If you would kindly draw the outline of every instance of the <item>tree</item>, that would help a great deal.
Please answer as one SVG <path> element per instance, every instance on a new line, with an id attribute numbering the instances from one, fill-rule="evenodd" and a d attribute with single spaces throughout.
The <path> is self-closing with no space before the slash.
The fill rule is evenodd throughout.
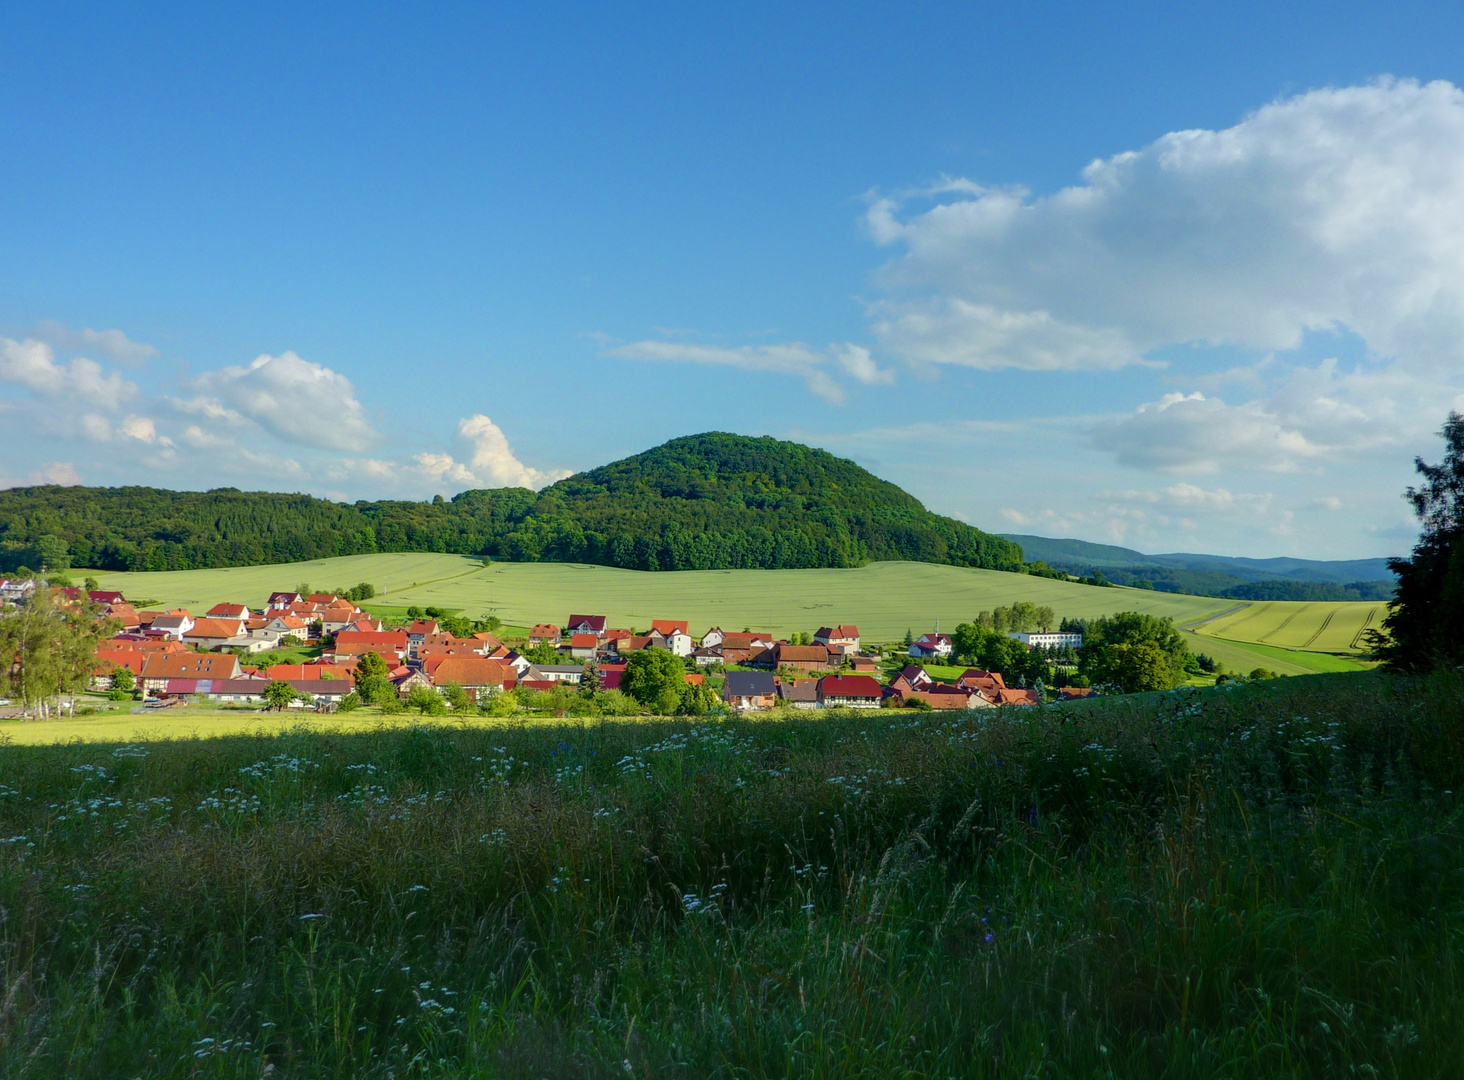
<path id="1" fill-rule="evenodd" d="M 50 588 L 40 584 L 25 605 L 0 611 L 0 658 L 0 696 L 19 698 L 27 712 L 36 707 L 46 716 L 59 696 L 80 691 L 90 682 L 95 663 L 94 656 L 97 641 L 115 630 L 115 620 L 98 620 L 83 606 L 56 605 Z"/>
<path id="2" fill-rule="evenodd" d="M 1452 411 L 1440 432 L 1446 446 L 1443 460 L 1437 465 L 1428 465 L 1419 457 L 1414 464 L 1424 482 L 1407 490 L 1406 496 L 1420 521 L 1421 532 L 1410 559 L 1389 562 L 1399 581 L 1381 632 L 1370 632 L 1366 640 L 1376 656 L 1394 671 L 1421 672 L 1437 667 L 1454 667 L 1464 664 L 1464 416 Z"/>
<path id="3" fill-rule="evenodd" d="M 546 642 L 542 642 L 530 647 L 520 653 L 531 663 L 537 665 L 551 665 L 561 663 L 563 658 L 554 646 Z"/>
<path id="4" fill-rule="evenodd" d="M 406 705 L 410 708 L 417 708 L 422 715 L 440 715 L 446 711 L 446 704 L 440 694 L 435 690 L 429 687 L 418 685 L 412 689 L 406 700 Z"/>
<path id="5" fill-rule="evenodd" d="M 622 677 L 621 689 L 637 701 L 661 715 L 672 715 L 680 703 L 685 685 L 685 666 L 680 658 L 666 649 L 646 648 L 632 653 L 627 661 L 627 667 Z"/>
<path id="6" fill-rule="evenodd" d="M 1083 646 L 1079 651 L 1079 670 L 1096 685 L 1106 681 L 1123 687 L 1129 692 L 1138 692 L 1128 687 L 1141 685 L 1146 689 L 1167 689 L 1182 683 L 1190 672 L 1198 674 L 1200 669 L 1188 647 L 1170 620 L 1135 612 L 1121 612 L 1095 619 L 1088 623 Z M 1121 645 L 1132 647 L 1145 646 L 1153 648 L 1163 659 L 1163 674 L 1150 670 L 1148 653 L 1130 657 L 1125 654 L 1108 652 L 1111 647 Z"/>
<path id="7" fill-rule="evenodd" d="M 111 669 L 111 693 L 124 695 L 131 694 L 138 686 L 138 676 L 133 675 L 131 667 L 123 667 L 121 663 Z"/>
<path id="8" fill-rule="evenodd" d="M 308 597 L 312 592 L 312 586 L 306 581 L 296 585 L 294 592 L 303 597 Z"/>
<path id="9" fill-rule="evenodd" d="M 914 637 L 911 629 L 907 628 L 903 639 L 903 643 L 907 648 L 914 643 Z"/>
<path id="10" fill-rule="evenodd" d="M 1103 645 L 1090 655 L 1088 675 L 1095 684 L 1108 684 L 1119 687 L 1124 693 L 1136 693 L 1169 689 L 1177 684 L 1168 658 L 1162 650 L 1152 643 L 1140 642 L 1135 644 L 1121 643 Z"/>
<path id="11" fill-rule="evenodd" d="M 441 688 L 441 695 L 451 709 L 461 712 L 473 710 L 476 704 L 459 683 L 447 682 Z"/>
<path id="12" fill-rule="evenodd" d="M 389 669 L 381 656 L 374 652 L 368 652 L 361 657 L 356 670 L 356 691 L 362 699 L 373 704 L 385 706 L 397 701 L 397 691 L 388 677 Z"/>
<path id="13" fill-rule="evenodd" d="M 386 677 L 390 670 L 384 659 L 377 652 L 367 652 L 359 658 L 356 672 L 357 678 L 377 676 Z"/>
<path id="14" fill-rule="evenodd" d="M 362 704 L 362 698 L 358 692 L 352 691 L 344 696 L 337 706 L 338 712 L 350 712 L 359 708 Z"/>
<path id="15" fill-rule="evenodd" d="M 289 683 L 282 680 L 275 680 L 268 683 L 261 691 L 261 695 L 269 707 L 276 711 L 282 711 L 299 697 L 296 691 Z"/>
<path id="16" fill-rule="evenodd" d="M 413 605 L 408 607 L 406 614 L 408 619 L 415 620 L 419 620 L 424 617 L 424 613 L 421 607 Z"/>
<path id="17" fill-rule="evenodd" d="M 93 576 L 88 575 L 84 578 L 83 585 L 84 590 L 89 593 L 100 590 L 99 581 Z"/>
<path id="18" fill-rule="evenodd" d="M 495 634 L 502 628 L 503 624 L 502 619 L 495 615 L 491 614 L 481 621 L 484 631 Z"/>

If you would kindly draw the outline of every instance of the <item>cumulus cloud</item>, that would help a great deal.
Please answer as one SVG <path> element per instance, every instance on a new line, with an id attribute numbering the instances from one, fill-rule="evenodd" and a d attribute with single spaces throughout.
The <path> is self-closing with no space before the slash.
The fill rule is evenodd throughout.
<path id="1" fill-rule="evenodd" d="M 0 337 L 0 381 L 23 387 L 43 397 L 52 398 L 65 397 L 80 400 L 93 406 L 114 409 L 136 393 L 136 387 L 116 373 L 107 373 L 94 361 L 78 357 L 65 364 L 58 363 L 51 345 L 35 339 L 20 341 Z"/>
<path id="2" fill-rule="evenodd" d="M 275 436 L 289 442 L 334 450 L 362 450 L 377 439 L 348 377 L 288 351 L 278 356 L 262 355 L 246 366 L 225 367 L 205 374 L 194 381 L 203 399 L 253 420 Z"/>
<path id="3" fill-rule="evenodd" d="M 459 421 L 459 435 L 472 444 L 471 470 L 475 476 L 493 486 L 530 488 L 536 490 L 572 474 L 567 470 L 542 471 L 524 465 L 513 453 L 502 430 L 485 415 L 477 414 Z"/>
<path id="4" fill-rule="evenodd" d="M 893 373 L 878 367 L 868 349 L 855 345 L 830 345 L 827 349 L 819 350 L 799 342 L 772 345 L 725 347 L 691 343 L 650 340 L 630 343 L 608 350 L 610 355 L 628 359 L 727 366 L 745 371 L 777 373 L 802 378 L 813 393 L 834 405 L 845 401 L 844 390 L 829 372 L 836 369 L 864 384 L 887 384 L 893 381 Z"/>
<path id="5" fill-rule="evenodd" d="M 1083 172 L 1084 183 L 1038 199 L 1023 191 L 952 182 L 939 186 L 937 205 L 901 220 L 899 200 L 876 200 L 865 217 L 874 238 L 908 249 L 883 275 L 892 288 L 916 287 L 990 310 L 972 322 L 977 346 L 953 355 L 987 357 L 983 365 L 1032 366 L 1034 351 L 1041 367 L 1064 355 L 1066 366 L 1110 366 L 1117 355 L 1110 349 L 1092 350 L 1091 333 L 1133 346 L 1132 357 L 1169 342 L 1232 342 L 1264 349 L 1294 349 L 1307 331 L 1346 325 L 1384 355 L 1408 355 L 1436 365 L 1457 364 L 1464 353 L 1464 127 L 1464 93 L 1449 83 L 1385 80 L 1364 86 L 1314 91 L 1268 104 L 1229 129 L 1172 132 L 1144 148 L 1093 162 Z M 980 346 L 999 313 L 1032 321 L 1014 345 Z M 919 339 L 918 324 L 888 321 L 903 349 Z M 931 332 L 938 343 L 952 333 L 946 321 L 936 319 Z"/>
<path id="6" fill-rule="evenodd" d="M 1401 365 L 1345 371 L 1333 358 L 1313 367 L 1296 367 L 1275 383 L 1269 395 L 1236 405 L 1198 391 L 1190 394 L 1173 393 L 1139 407 L 1131 415 L 1095 424 L 1090 434 L 1093 446 L 1112 453 L 1122 465 L 1176 472 L 1214 473 L 1226 467 L 1290 472 L 1343 456 L 1397 447 L 1436 427 L 1442 410 L 1464 407 L 1464 391 L 1429 376 L 1414 375 Z"/>
<path id="7" fill-rule="evenodd" d="M 98 330 L 87 328 L 72 330 L 55 321 L 47 320 L 38 324 L 32 332 L 34 337 L 57 347 L 73 351 L 94 351 L 120 363 L 132 366 L 140 366 L 158 355 L 158 350 L 150 344 L 132 341 L 120 329 Z"/>

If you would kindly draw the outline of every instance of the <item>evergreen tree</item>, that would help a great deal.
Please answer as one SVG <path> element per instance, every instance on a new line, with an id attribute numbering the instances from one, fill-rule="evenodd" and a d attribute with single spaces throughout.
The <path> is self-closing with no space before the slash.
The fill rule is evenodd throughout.
<path id="1" fill-rule="evenodd" d="M 1367 639 L 1376 656 L 1393 670 L 1419 672 L 1441 666 L 1455 667 L 1464 662 L 1464 416 L 1452 411 L 1440 433 L 1445 443 L 1444 459 L 1437 465 L 1428 465 L 1419 457 L 1414 464 L 1424 483 L 1408 489 L 1406 495 L 1421 523 L 1421 534 L 1409 560 L 1393 560 L 1389 565 L 1398 577 L 1397 594 L 1383 623 L 1384 633 L 1370 632 Z"/>

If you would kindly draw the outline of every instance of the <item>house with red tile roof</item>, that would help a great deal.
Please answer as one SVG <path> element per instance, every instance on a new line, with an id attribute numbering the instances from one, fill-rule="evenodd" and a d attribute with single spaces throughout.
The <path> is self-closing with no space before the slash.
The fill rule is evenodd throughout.
<path id="1" fill-rule="evenodd" d="M 590 659 L 594 657 L 599 644 L 599 637 L 594 633 L 586 632 L 574 633 L 570 636 L 567 650 L 569 655 L 577 659 Z M 561 642 L 560 651 L 566 651 L 564 646 Z"/>
<path id="2" fill-rule="evenodd" d="M 852 674 L 824 676 L 818 683 L 818 695 L 820 703 L 824 708 L 878 708 L 882 702 L 883 690 L 878 681 L 871 676 Z"/>
<path id="3" fill-rule="evenodd" d="M 529 645 L 534 646 L 543 644 L 558 645 L 561 635 L 559 626 L 553 624 L 536 624 L 529 632 Z"/>
<path id="4" fill-rule="evenodd" d="M 168 681 L 174 679 L 230 679 L 240 677 L 242 673 L 237 656 L 226 653 L 199 653 L 183 652 L 148 655 L 143 667 L 141 681 L 146 695 L 153 695 L 164 690 Z"/>
<path id="5" fill-rule="evenodd" d="M 776 668 L 789 667 L 804 671 L 825 671 L 837 666 L 837 662 L 832 659 L 828 648 L 824 644 L 807 645 L 790 645 L 779 641 L 771 650 L 771 663 Z"/>
<path id="6" fill-rule="evenodd" d="M 231 639 L 241 636 L 245 631 L 245 624 L 242 618 L 199 618 L 183 636 L 184 644 L 210 650 L 218 649 Z"/>
<path id="7" fill-rule="evenodd" d="M 117 591 L 97 590 L 90 590 L 87 595 L 89 600 L 94 603 L 104 605 L 120 604 L 126 602 L 123 594 Z"/>
<path id="8" fill-rule="evenodd" d="M 511 668 L 497 661 L 479 657 L 467 658 L 446 658 L 437 663 L 429 678 L 433 686 L 441 688 L 452 682 L 460 685 L 475 701 L 513 685 L 516 681 L 516 675 Z"/>
<path id="9" fill-rule="evenodd" d="M 831 650 L 838 650 L 844 652 L 857 652 L 860 645 L 860 636 L 857 626 L 850 624 L 841 624 L 833 627 L 821 627 L 813 636 L 814 642 L 823 645 Z"/>
<path id="10" fill-rule="evenodd" d="M 250 616 L 250 612 L 246 605 L 224 602 L 213 605 L 205 615 L 209 618 L 247 620 Z"/>

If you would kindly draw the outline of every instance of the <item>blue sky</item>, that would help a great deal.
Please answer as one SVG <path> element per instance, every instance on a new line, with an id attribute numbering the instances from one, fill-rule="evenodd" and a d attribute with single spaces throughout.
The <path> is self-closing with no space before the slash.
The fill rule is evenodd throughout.
<path id="1" fill-rule="evenodd" d="M 1464 229 L 1464 11 L 1441 5 L 1095 5 L 792 5 L 389 9 L 9 6 L 0 15 L 9 50 L 0 77 L 7 157 L 0 192 L 0 481 L 305 490 L 338 498 L 419 497 L 471 487 L 543 483 L 691 432 L 716 429 L 803 439 L 855 459 L 944 511 L 988 529 L 1074 536 L 1150 549 L 1339 558 L 1404 552 L 1414 532 L 1400 493 L 1450 407 L 1464 407 Z"/>

